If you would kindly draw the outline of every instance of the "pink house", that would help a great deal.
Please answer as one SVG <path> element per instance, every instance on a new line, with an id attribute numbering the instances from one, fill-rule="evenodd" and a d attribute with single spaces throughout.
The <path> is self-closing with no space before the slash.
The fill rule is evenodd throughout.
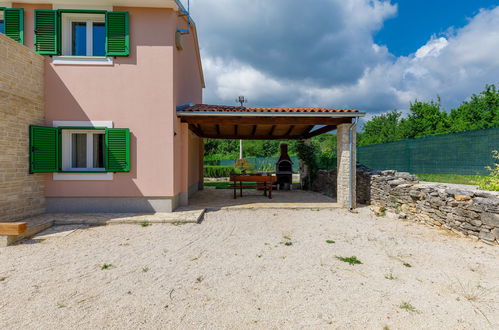
<path id="1" fill-rule="evenodd" d="M 181 205 L 187 204 L 188 197 L 202 187 L 203 142 L 176 115 L 176 106 L 201 102 L 204 83 L 195 24 L 190 20 L 180 2 L 173 0 L 22 0 L 10 2 L 0 2 L 0 31 L 45 57 L 44 90 L 45 125 L 30 127 L 30 172 L 45 173 L 46 212 L 169 212 Z"/>

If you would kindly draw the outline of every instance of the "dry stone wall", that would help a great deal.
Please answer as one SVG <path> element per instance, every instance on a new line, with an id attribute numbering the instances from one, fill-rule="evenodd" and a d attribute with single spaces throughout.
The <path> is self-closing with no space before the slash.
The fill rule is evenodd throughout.
<path id="1" fill-rule="evenodd" d="M 372 171 L 360 165 L 357 169 L 357 202 L 372 205 L 375 212 L 380 215 L 388 213 L 395 214 L 398 218 L 407 219 L 445 228 L 452 231 L 479 239 L 489 244 L 499 244 L 499 192 L 491 192 L 474 189 L 469 186 L 440 184 L 441 183 L 420 183 L 416 176 L 407 173 L 392 171 Z M 325 193 L 331 196 L 335 196 L 336 178 L 336 170 L 330 171 L 321 171 L 313 185 L 313 190 Z"/>
<path id="2" fill-rule="evenodd" d="M 44 91 L 43 84 L 44 58 L 26 47 L 21 45 L 0 33 L 0 221 L 15 220 L 44 212 L 44 174 L 29 174 L 29 125 L 43 124 L 44 114 L 43 103 Z"/>

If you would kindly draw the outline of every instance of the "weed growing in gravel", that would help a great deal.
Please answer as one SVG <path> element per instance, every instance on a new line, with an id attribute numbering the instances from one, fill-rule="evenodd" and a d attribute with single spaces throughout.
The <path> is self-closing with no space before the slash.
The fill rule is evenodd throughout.
<path id="1" fill-rule="evenodd" d="M 67 306 L 66 305 L 62 303 L 58 302 L 60 303 L 57 303 L 57 307 L 59 308 L 63 308 Z"/>
<path id="2" fill-rule="evenodd" d="M 5 281 L 7 278 L 8 277 L 0 277 L 0 282 Z"/>
<path id="3" fill-rule="evenodd" d="M 385 207 L 380 207 L 378 212 L 375 212 L 375 215 L 379 217 L 383 217 L 386 216 L 386 211 L 387 211 Z"/>
<path id="4" fill-rule="evenodd" d="M 148 221 L 144 221 L 140 223 L 140 226 L 145 227 L 151 226 L 151 223 Z"/>
<path id="5" fill-rule="evenodd" d="M 112 266 L 112 264 L 104 264 L 101 266 L 101 270 L 107 270 L 111 268 Z"/>
<path id="6" fill-rule="evenodd" d="M 147 267 L 145 267 L 141 270 L 145 273 L 149 271 L 149 268 Z"/>
<path id="7" fill-rule="evenodd" d="M 485 301 L 485 297 L 495 290 L 489 290 L 485 288 L 479 283 L 475 285 L 470 283 L 464 284 L 457 278 L 457 285 L 453 285 L 453 291 L 460 295 L 470 302 L 474 302 Z"/>
<path id="8" fill-rule="evenodd" d="M 408 302 L 404 302 L 398 307 L 412 313 L 419 313 L 419 312 L 413 305 Z"/>
<path id="9" fill-rule="evenodd" d="M 351 265 L 362 264 L 362 263 L 356 256 L 348 257 L 337 257 L 339 256 L 335 257 L 341 261 L 348 263 Z"/>
<path id="10" fill-rule="evenodd" d="M 201 283 L 204 279 L 204 276 L 200 275 L 202 276 L 200 276 L 196 279 L 197 283 Z"/>
<path id="11" fill-rule="evenodd" d="M 413 266 L 411 264 L 407 262 L 403 262 L 403 265 L 406 267 L 410 268 Z"/>
<path id="12" fill-rule="evenodd" d="M 180 226 L 188 224 L 185 222 L 178 221 L 176 222 L 171 223 L 175 226 Z"/>
<path id="13" fill-rule="evenodd" d="M 326 240 L 326 243 L 330 244 L 334 244 L 337 243 L 333 240 Z"/>
<path id="14" fill-rule="evenodd" d="M 292 246 L 293 244 L 291 240 L 291 236 L 287 234 L 283 235 L 284 242 L 280 242 L 280 244 L 282 244 L 286 246 Z"/>
<path id="15" fill-rule="evenodd" d="M 397 278 L 397 277 L 393 275 L 393 273 L 391 269 L 390 272 L 386 274 L 385 275 L 385 279 L 392 280 L 398 279 Z"/>

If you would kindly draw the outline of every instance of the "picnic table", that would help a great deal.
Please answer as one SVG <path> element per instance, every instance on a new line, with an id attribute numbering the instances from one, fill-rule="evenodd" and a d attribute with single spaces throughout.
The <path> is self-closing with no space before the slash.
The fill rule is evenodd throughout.
<path id="1" fill-rule="evenodd" d="M 258 188 L 263 184 L 264 196 L 267 196 L 267 189 L 268 191 L 268 198 L 272 200 L 272 192 L 273 184 L 277 182 L 277 177 L 272 175 L 257 174 L 247 175 L 242 174 L 238 175 L 231 175 L 230 177 L 231 185 L 234 190 L 234 199 L 238 198 L 237 197 L 237 190 L 239 187 L 240 193 L 240 198 L 242 195 L 243 188 Z"/>

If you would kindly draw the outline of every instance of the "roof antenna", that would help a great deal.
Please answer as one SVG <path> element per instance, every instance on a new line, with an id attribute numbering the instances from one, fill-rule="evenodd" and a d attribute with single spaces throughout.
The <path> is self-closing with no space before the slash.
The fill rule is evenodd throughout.
<path id="1" fill-rule="evenodd" d="M 244 104 L 248 102 L 248 100 L 243 96 L 239 96 L 235 101 L 241 104 L 239 105 L 242 107 L 244 107 Z"/>

